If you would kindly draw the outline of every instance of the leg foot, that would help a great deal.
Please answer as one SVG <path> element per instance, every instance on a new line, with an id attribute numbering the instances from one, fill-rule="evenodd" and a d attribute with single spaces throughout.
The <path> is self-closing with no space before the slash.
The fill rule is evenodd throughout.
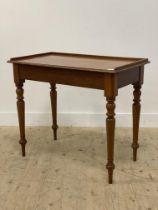
<path id="1" fill-rule="evenodd" d="M 116 166 L 112 163 L 108 162 L 106 166 L 106 167 L 108 171 L 108 180 L 109 184 L 112 184 L 113 182 L 113 171 L 115 167 Z"/>
<path id="2" fill-rule="evenodd" d="M 25 144 L 28 142 L 25 140 L 20 140 L 19 143 L 21 144 L 22 154 L 23 158 L 24 157 L 26 153 L 25 152 Z"/>
<path id="3" fill-rule="evenodd" d="M 136 144 L 132 144 L 131 146 L 133 149 L 133 161 L 136 161 L 137 159 L 137 149 L 139 148 L 139 144 L 138 143 Z"/>
<path id="4" fill-rule="evenodd" d="M 57 132 L 58 126 L 52 126 L 54 136 L 54 140 L 57 140 Z"/>

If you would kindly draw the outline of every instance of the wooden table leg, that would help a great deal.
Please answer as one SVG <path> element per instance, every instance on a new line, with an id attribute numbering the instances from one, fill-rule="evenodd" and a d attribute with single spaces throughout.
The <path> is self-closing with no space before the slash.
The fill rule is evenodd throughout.
<path id="1" fill-rule="evenodd" d="M 113 175 L 113 171 L 115 167 L 114 162 L 113 164 L 114 152 L 114 142 L 115 126 L 115 112 L 114 114 L 115 106 L 115 97 L 107 97 L 107 106 L 106 104 L 107 110 L 107 117 L 106 122 L 107 138 L 107 149 L 108 161 L 106 167 L 108 169 L 109 179 L 109 184 L 112 184 Z"/>
<path id="2" fill-rule="evenodd" d="M 136 161 L 137 157 L 137 150 L 139 147 L 138 140 L 139 128 L 140 114 L 141 106 L 140 102 L 141 90 L 141 85 L 139 84 L 135 84 L 133 85 L 134 89 L 133 94 L 134 96 L 133 103 L 134 101 L 133 106 L 133 134 L 133 141 L 132 145 L 133 151 L 133 161 Z"/>
<path id="3" fill-rule="evenodd" d="M 23 84 L 24 82 L 22 81 L 18 83 L 16 83 L 17 90 L 16 88 L 17 100 L 17 106 L 18 116 L 19 124 L 20 134 L 20 138 L 19 143 L 21 144 L 22 152 L 22 156 L 25 156 L 25 145 L 27 142 L 25 138 L 25 103 L 23 99 L 24 99 L 23 95 L 24 91 L 23 88 Z"/>
<path id="4" fill-rule="evenodd" d="M 49 89 L 51 89 L 50 94 L 51 103 L 52 113 L 52 121 L 53 123 L 52 127 L 54 135 L 54 140 L 57 140 L 57 127 L 58 129 L 57 120 L 57 95 L 56 86 L 55 84 L 51 84 L 51 88 Z"/>

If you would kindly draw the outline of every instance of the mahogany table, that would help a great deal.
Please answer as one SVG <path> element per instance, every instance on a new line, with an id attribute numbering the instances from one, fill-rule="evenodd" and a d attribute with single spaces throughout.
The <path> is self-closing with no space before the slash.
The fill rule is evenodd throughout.
<path id="1" fill-rule="evenodd" d="M 52 114 L 53 123 L 52 128 L 54 132 L 54 139 L 57 140 L 57 97 L 56 84 L 62 84 L 103 90 L 107 101 L 106 107 L 107 109 L 106 127 L 107 139 L 107 159 L 108 159 L 106 167 L 108 169 L 109 183 L 112 183 L 113 171 L 115 167 L 113 159 L 114 159 L 114 144 L 115 122 L 115 99 L 118 94 L 118 89 L 128 85 L 132 84 L 134 88 L 133 95 L 134 95 L 133 104 L 133 141 L 132 145 L 133 151 L 133 160 L 136 161 L 137 155 L 137 149 L 139 146 L 138 139 L 140 112 L 141 103 L 140 105 L 141 86 L 143 82 L 144 65 L 150 62 L 145 58 L 138 58 L 116 57 L 104 56 L 63 53 L 50 52 L 41 54 L 32 55 L 10 59 L 9 63 L 13 63 L 14 81 L 16 86 L 17 100 L 17 105 L 20 134 L 20 142 L 22 149 L 22 155 L 25 156 L 25 146 L 26 142 L 25 133 L 25 104 L 23 94 L 24 93 L 23 84 L 25 80 L 29 80 L 45 82 L 49 82 L 51 87 L 50 96 L 51 98 Z"/>

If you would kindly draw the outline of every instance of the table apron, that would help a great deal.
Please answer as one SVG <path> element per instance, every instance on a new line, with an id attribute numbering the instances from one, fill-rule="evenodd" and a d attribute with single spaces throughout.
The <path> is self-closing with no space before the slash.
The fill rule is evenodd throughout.
<path id="1" fill-rule="evenodd" d="M 126 86 L 130 84 L 139 83 L 143 83 L 143 77 L 144 69 L 141 65 L 141 67 L 135 67 L 130 69 L 126 71 L 122 71 L 117 73 L 117 78 L 118 88 L 120 88 Z"/>
<path id="2" fill-rule="evenodd" d="M 56 69 L 45 67 L 34 66 L 24 65 L 19 65 L 18 70 L 18 75 L 20 80 L 29 80 L 45 82 L 60 84 L 76 86 L 81 87 L 91 88 L 103 90 L 105 89 L 105 77 L 110 75 L 107 73 L 93 72 L 76 70 L 64 69 Z M 117 82 L 117 87 L 118 89 L 127 85 L 139 82 L 143 77 L 142 73 L 144 68 L 140 67 L 136 67 L 130 69 L 126 71 L 122 71 L 115 74 L 116 78 Z"/>
<path id="3" fill-rule="evenodd" d="M 104 73 L 96 72 L 89 72 L 77 70 L 57 69 L 29 66 L 21 66 L 19 69 L 19 75 L 20 79 L 23 79 L 45 82 L 60 84 L 76 86 L 81 87 L 91 88 L 104 90 Z"/>

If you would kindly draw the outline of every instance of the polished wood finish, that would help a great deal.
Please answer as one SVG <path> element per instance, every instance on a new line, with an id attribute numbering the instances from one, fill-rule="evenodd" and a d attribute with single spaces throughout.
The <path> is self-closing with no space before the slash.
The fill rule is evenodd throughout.
<path id="1" fill-rule="evenodd" d="M 24 92 L 23 85 L 25 81 L 25 80 L 20 79 L 19 74 L 19 66 L 15 64 L 14 63 L 13 69 L 14 77 L 14 81 L 16 86 L 17 102 L 18 119 L 19 123 L 20 137 L 19 143 L 21 144 L 22 152 L 22 156 L 25 156 L 25 145 L 27 142 L 26 138 L 25 137 L 25 108 L 24 95 L 23 97 Z"/>
<path id="2" fill-rule="evenodd" d="M 133 108 L 132 106 L 133 110 L 133 141 L 132 145 L 133 151 L 133 160 L 136 161 L 137 157 L 137 149 L 139 148 L 138 139 L 139 128 L 140 114 L 141 106 L 140 102 L 141 90 L 140 92 L 141 88 L 141 85 L 139 84 L 135 84 L 133 85 L 134 89 L 133 93 L 134 97 L 133 102 Z"/>
<path id="3" fill-rule="evenodd" d="M 57 120 L 57 95 L 56 86 L 55 84 L 51 84 L 51 88 L 49 89 L 51 89 L 50 94 L 51 103 L 52 113 L 52 121 L 53 123 L 52 127 L 54 135 L 54 140 L 57 140 L 57 127 L 58 129 Z"/>
<path id="4" fill-rule="evenodd" d="M 23 95 L 24 91 L 23 87 L 23 83 L 22 82 L 20 83 L 16 83 L 16 87 L 17 87 L 16 91 L 17 97 L 17 104 L 18 116 L 19 124 L 20 134 L 20 138 L 19 143 L 21 144 L 22 150 L 22 156 L 25 156 L 25 145 L 27 142 L 25 138 L 25 104 Z"/>
<path id="5" fill-rule="evenodd" d="M 107 151 L 108 161 L 106 167 L 108 169 L 109 177 L 109 183 L 112 184 L 113 170 L 115 167 L 114 162 L 113 164 L 114 154 L 114 142 L 115 126 L 115 111 L 114 113 L 115 107 L 115 97 L 107 97 L 107 106 L 106 104 L 107 112 L 106 126 L 107 138 Z"/>
<path id="6" fill-rule="evenodd" d="M 115 98 L 118 94 L 117 84 L 117 80 L 116 75 L 112 74 L 108 74 L 105 78 L 105 90 L 104 92 L 107 102 L 106 106 L 107 110 L 106 128 L 107 136 L 107 153 L 108 161 L 106 165 L 107 170 L 108 168 L 109 179 L 109 183 L 112 184 L 113 171 L 115 167 L 113 160 L 114 158 L 114 145 L 115 127 Z"/>
<path id="7" fill-rule="evenodd" d="M 48 53 L 47 53 L 32 55 L 14 58 L 10 59 L 9 63 L 10 62 L 21 64 L 37 66 L 43 66 L 52 68 L 69 69 L 73 69 L 81 71 L 85 71 L 106 72 L 114 73 L 134 67 L 142 65 L 148 63 L 148 59 L 144 58 L 139 58 L 119 57 L 105 56 L 78 54 L 66 53 L 50 52 Z"/>
<path id="8" fill-rule="evenodd" d="M 20 69 L 21 78 L 24 78 L 29 80 L 36 81 L 46 82 L 59 84 L 70 85 L 81 87 L 93 88 L 100 89 L 104 90 L 104 79 L 103 74 L 102 74 L 99 72 L 88 72 L 86 71 L 84 72 L 66 69 L 53 69 L 53 70 L 47 67 L 33 66 L 21 65 L 21 71 Z"/>
<path id="9" fill-rule="evenodd" d="M 54 138 L 55 140 L 57 137 L 57 99 L 56 84 L 61 84 L 81 87 L 92 88 L 103 90 L 107 101 L 107 106 L 106 104 L 107 112 L 106 126 L 107 134 L 107 155 L 108 159 L 106 167 L 107 167 L 109 175 L 109 183 L 112 183 L 113 179 L 114 159 L 114 145 L 115 123 L 115 100 L 118 93 L 118 89 L 133 83 L 134 87 L 133 121 L 133 159 L 136 160 L 136 156 L 138 144 L 139 116 L 140 118 L 140 87 L 143 83 L 144 65 L 150 62 L 145 58 L 136 58 L 116 57 L 104 56 L 63 53 L 51 53 L 46 53 L 13 58 L 8 62 L 13 63 L 14 69 L 14 80 L 17 87 L 18 109 L 20 132 L 21 139 L 20 142 L 22 146 L 22 154 L 25 155 L 25 142 L 26 144 L 25 135 L 24 112 L 24 105 L 22 84 L 25 80 L 29 80 L 45 82 L 49 82 L 51 85 L 50 97 L 51 95 L 52 114 Z"/>

